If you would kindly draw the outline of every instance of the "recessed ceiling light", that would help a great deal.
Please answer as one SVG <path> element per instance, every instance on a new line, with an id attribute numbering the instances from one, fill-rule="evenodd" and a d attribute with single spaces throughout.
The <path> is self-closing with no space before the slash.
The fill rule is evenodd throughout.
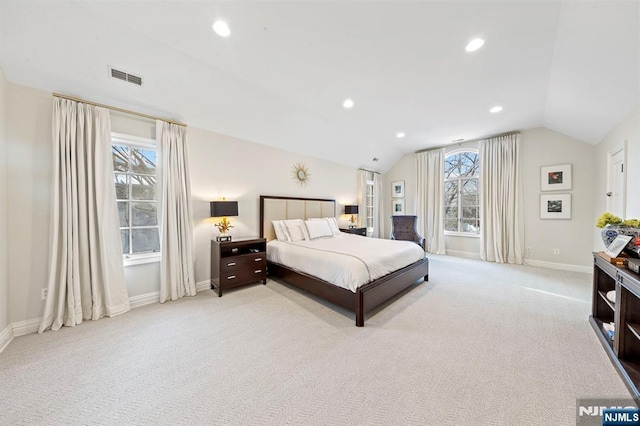
<path id="1" fill-rule="evenodd" d="M 503 107 L 498 105 L 496 105 L 490 109 L 490 112 L 495 114 L 501 112 L 503 109 Z"/>
<path id="2" fill-rule="evenodd" d="M 354 101 L 352 99 L 348 98 L 343 102 L 343 107 L 347 109 L 351 109 L 354 105 Z"/>
<path id="3" fill-rule="evenodd" d="M 401 132 L 398 132 L 396 135 L 397 138 L 403 138 L 405 137 L 405 133 Z"/>
<path id="4" fill-rule="evenodd" d="M 468 52 L 472 52 L 477 50 L 481 48 L 484 44 L 484 40 L 479 38 L 476 38 L 472 40 L 466 45 L 465 50 Z"/>
<path id="5" fill-rule="evenodd" d="M 228 26 L 224 21 L 218 20 L 212 24 L 213 29 L 216 33 L 217 34 L 222 37 L 228 37 L 230 34 L 230 30 Z"/>

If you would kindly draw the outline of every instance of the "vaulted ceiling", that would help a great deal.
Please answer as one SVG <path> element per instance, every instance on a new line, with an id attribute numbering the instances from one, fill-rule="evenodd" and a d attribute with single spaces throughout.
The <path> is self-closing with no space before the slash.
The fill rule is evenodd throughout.
<path id="1" fill-rule="evenodd" d="M 348 165 L 385 171 L 403 155 L 421 149 L 513 130 L 544 126 L 589 143 L 598 143 L 640 100 L 640 9 L 638 1 L 471 1 L 379 2 L 341 1 L 283 2 L 279 1 L 193 2 L 108 1 L 92 2 L 44 1 L 0 2 L 0 64 L 10 82 L 180 120 L 188 125 Z M 144 77 L 142 87 L 109 78 L 109 65 Z M 228 38 L 219 37 L 210 28 L 216 19 L 225 19 L 232 32 Z M 464 45 L 477 36 L 485 40 L 483 48 L 468 54 Z M 341 105 L 347 97 L 356 103 L 350 110 Z M 493 115 L 488 110 L 498 104 L 504 109 Z M 402 139 L 395 138 L 398 131 L 406 134 Z"/>

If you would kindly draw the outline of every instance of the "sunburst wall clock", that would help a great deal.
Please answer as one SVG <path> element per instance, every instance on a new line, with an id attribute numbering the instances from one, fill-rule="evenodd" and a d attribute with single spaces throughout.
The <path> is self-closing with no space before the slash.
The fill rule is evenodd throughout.
<path id="1" fill-rule="evenodd" d="M 307 166 L 302 162 L 298 162 L 293 164 L 291 172 L 293 178 L 296 183 L 302 187 L 308 185 L 311 180 L 311 175 Z"/>

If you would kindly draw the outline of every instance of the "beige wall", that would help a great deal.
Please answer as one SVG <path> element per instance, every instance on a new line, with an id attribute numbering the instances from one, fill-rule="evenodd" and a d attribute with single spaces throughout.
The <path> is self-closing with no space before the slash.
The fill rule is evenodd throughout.
<path id="1" fill-rule="evenodd" d="M 538 128 L 521 131 L 521 166 L 524 195 L 525 247 L 531 249 L 524 254 L 527 260 L 549 263 L 588 267 L 591 263 L 591 248 L 593 221 L 593 190 L 594 178 L 592 173 L 595 155 L 595 147 L 545 128 Z M 571 163 L 573 167 L 573 189 L 569 191 L 572 195 L 572 209 L 573 215 L 571 220 L 543 220 L 539 219 L 540 179 L 540 166 Z M 385 175 L 385 216 L 391 215 L 390 182 L 398 180 L 405 180 L 405 207 L 407 214 L 415 214 L 416 167 L 413 153 L 402 157 Z M 446 236 L 445 245 L 448 253 L 479 257 L 480 246 L 479 238 L 451 236 Z M 477 143 L 471 142 L 447 147 L 448 152 L 464 147 L 477 148 Z M 560 248 L 560 256 L 553 255 L 553 248 Z M 389 223 L 385 234 L 391 232 Z"/>
<path id="2" fill-rule="evenodd" d="M 6 110 L 5 106 L 6 100 L 6 81 L 0 68 L 0 334 L 10 325 L 10 315 L 9 310 L 10 306 L 9 299 L 8 274 L 8 242 L 7 238 L 8 222 L 7 205 L 8 207 L 7 192 L 6 165 L 6 151 L 7 147 L 6 132 Z"/>
<path id="3" fill-rule="evenodd" d="M 597 178 L 594 183 L 595 195 L 595 213 L 596 217 L 607 210 L 607 198 L 605 194 L 607 190 L 607 157 L 609 153 L 626 142 L 627 146 L 627 205 L 625 218 L 640 218 L 640 192 L 637 187 L 640 180 L 640 138 L 640 104 L 630 112 L 628 116 L 617 125 L 596 147 L 596 166 Z"/>
<path id="4" fill-rule="evenodd" d="M 51 196 L 52 157 L 51 134 L 52 99 L 51 93 L 7 83 L 7 132 L 8 148 L 7 152 L 8 210 L 8 238 L 10 250 L 8 255 L 9 267 L 9 286 L 12 323 L 40 317 L 42 313 L 43 303 L 40 296 L 41 289 L 47 286 L 49 246 L 49 216 Z"/>
<path id="5" fill-rule="evenodd" d="M 258 198 L 261 194 L 311 197 L 334 198 L 339 202 L 338 215 L 342 213 L 344 204 L 355 202 L 356 195 L 356 169 L 189 127 L 187 132 L 194 213 L 196 257 L 196 280 L 200 282 L 209 280 L 209 240 L 217 234 L 209 214 L 209 201 L 219 199 L 224 196 L 239 201 L 239 217 L 232 219 L 234 225 L 231 234 L 235 236 L 257 236 L 259 231 L 258 218 Z M 0 247 L 0 256 L 6 246 L 12 247 L 8 254 L 9 271 L 5 280 L 0 276 L 0 331 L 2 331 L 2 317 L 9 315 L 9 324 L 40 318 L 43 307 L 39 292 L 46 286 L 49 260 L 49 215 L 51 198 L 52 158 L 51 124 L 52 106 L 52 93 L 13 84 L 7 83 L 0 87 L 0 105 L 4 86 L 6 91 L 7 155 L 6 182 L 7 196 L 11 203 L 2 203 L 0 207 L 0 228 L 5 214 L 8 227 L 7 243 Z M 125 272 L 130 298 L 159 290 L 159 263 L 127 266 Z M 155 122 L 114 113 L 112 117 L 112 131 L 155 139 Z M 303 162 L 310 168 L 311 182 L 306 188 L 299 187 L 291 177 L 291 168 L 294 162 Z M 8 293 L 2 286 L 8 279 L 10 299 L 5 300 L 2 295 Z M 346 217 L 339 217 L 342 225 L 346 225 Z"/>
<path id="6" fill-rule="evenodd" d="M 593 214 L 594 197 L 593 199 L 595 148 L 594 146 L 545 128 L 522 131 L 521 171 L 524 197 L 526 259 L 535 261 L 580 266 L 586 268 L 592 266 L 591 242 L 594 225 Z M 572 193 L 572 216 L 570 220 L 558 220 L 540 219 L 540 166 L 572 164 L 573 185 L 571 190 L 544 193 Z M 560 249 L 560 255 L 553 255 L 554 248 Z"/>
<path id="7" fill-rule="evenodd" d="M 344 205 L 353 203 L 356 199 L 357 173 L 355 168 L 349 167 L 326 161 L 304 156 L 194 128 L 187 128 L 195 233 L 196 257 L 196 281 L 209 280 L 209 267 L 210 241 L 218 232 L 209 216 L 209 202 L 223 198 L 238 201 L 239 216 L 231 219 L 235 227 L 230 232 L 232 236 L 257 236 L 259 232 L 259 195 L 277 195 L 336 199 L 338 206 L 337 214 L 341 226 L 347 226 L 347 218 L 343 215 Z M 310 171 L 311 181 L 307 187 L 302 188 L 292 179 L 291 168 L 295 162 L 304 162 Z"/>
<path id="8" fill-rule="evenodd" d="M 616 148 L 626 142 L 627 146 L 627 198 L 625 218 L 640 218 L 640 190 L 637 189 L 640 177 L 640 105 L 637 105 L 596 147 L 595 155 L 596 161 L 594 185 L 594 201 L 595 205 L 593 221 L 602 213 L 607 210 L 607 180 L 608 154 Z M 598 251 L 603 249 L 602 241 L 597 228 L 594 232 L 593 249 Z"/>

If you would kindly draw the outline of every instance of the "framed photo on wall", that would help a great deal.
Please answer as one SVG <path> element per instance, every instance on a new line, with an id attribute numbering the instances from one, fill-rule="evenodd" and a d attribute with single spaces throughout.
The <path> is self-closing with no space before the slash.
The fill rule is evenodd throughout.
<path id="1" fill-rule="evenodd" d="M 395 181 L 397 182 L 392 182 L 392 198 L 401 198 L 405 196 L 404 193 L 404 181 Z"/>
<path id="2" fill-rule="evenodd" d="M 540 219 L 571 219 L 571 194 L 541 194 L 540 199 Z"/>
<path id="3" fill-rule="evenodd" d="M 565 165 L 545 166 L 541 167 L 541 191 L 569 190 L 572 189 L 572 168 L 571 164 L 563 164 Z"/>
<path id="4" fill-rule="evenodd" d="M 404 215 L 404 199 L 395 199 L 393 200 L 392 201 L 392 215 Z"/>

